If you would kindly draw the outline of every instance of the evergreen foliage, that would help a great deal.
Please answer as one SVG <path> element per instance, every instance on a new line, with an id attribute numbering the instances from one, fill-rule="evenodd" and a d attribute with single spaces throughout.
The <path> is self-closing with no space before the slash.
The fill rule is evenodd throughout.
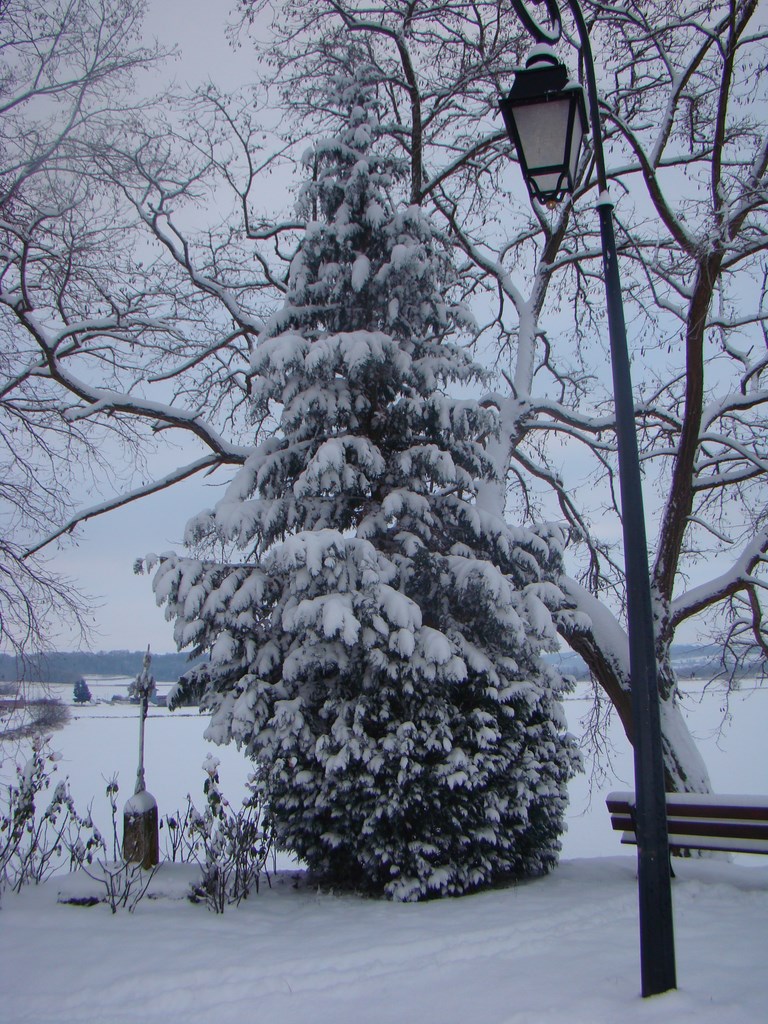
<path id="1" fill-rule="evenodd" d="M 494 475 L 482 442 L 496 431 L 495 413 L 472 399 L 447 395 L 478 381 L 481 372 L 456 341 L 468 318 L 450 299 L 455 281 L 446 248 L 419 207 L 395 204 L 403 167 L 377 150 L 376 90 L 361 77 L 331 81 L 328 105 L 342 111 L 343 129 L 308 154 L 312 177 L 300 199 L 312 218 L 292 265 L 286 302 L 262 333 L 253 360 L 253 417 L 276 417 L 275 434 L 257 445 L 215 509 L 196 517 L 187 528 L 191 543 L 235 542 L 246 554 L 240 565 L 165 555 L 155 575 L 155 593 L 176 619 L 177 642 L 212 652 L 199 677 L 206 683 L 203 704 L 214 712 L 207 735 L 218 742 L 236 741 L 256 762 L 277 839 L 327 880 L 409 899 L 463 892 L 506 876 L 547 870 L 556 860 L 567 797 L 566 786 L 578 759 L 558 702 L 564 683 L 540 655 L 556 643 L 549 610 L 560 594 L 550 581 L 560 569 L 561 537 L 554 529 L 516 530 L 481 507 L 477 490 Z"/>
<path id="2" fill-rule="evenodd" d="M 82 677 L 75 682 L 74 686 L 73 699 L 75 703 L 86 703 L 92 700 L 92 695 L 85 679 Z"/>

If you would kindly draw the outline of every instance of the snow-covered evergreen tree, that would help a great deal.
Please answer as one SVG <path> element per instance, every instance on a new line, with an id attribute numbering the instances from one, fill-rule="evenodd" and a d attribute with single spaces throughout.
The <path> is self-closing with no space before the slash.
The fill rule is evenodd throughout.
<path id="1" fill-rule="evenodd" d="M 92 695 L 90 690 L 84 677 L 80 677 L 74 684 L 73 695 L 73 699 L 75 703 L 86 703 L 92 700 Z"/>
<path id="2" fill-rule="evenodd" d="M 329 103 L 342 113 L 343 131 L 314 148 L 307 160 L 314 173 L 300 200 L 313 216 L 291 268 L 287 301 L 263 332 L 253 359 L 254 418 L 276 417 L 274 436 L 258 444 L 214 510 L 197 517 L 187 529 L 192 543 L 227 540 L 245 551 L 241 565 L 165 555 L 155 575 L 156 595 L 176 620 L 177 641 L 212 653 L 199 678 L 205 683 L 204 704 L 213 711 L 208 737 L 241 745 L 258 765 L 278 840 L 325 878 L 407 899 L 463 892 L 507 875 L 546 870 L 556 861 L 569 781 L 578 759 L 558 702 L 563 683 L 540 656 L 555 643 L 548 607 L 558 594 L 549 581 L 559 569 L 561 539 L 555 530 L 517 530 L 483 511 L 474 497 L 493 472 L 482 442 L 496 430 L 494 414 L 473 400 L 448 397 L 449 389 L 467 389 L 481 373 L 456 340 L 467 319 L 450 301 L 454 281 L 448 253 L 420 208 L 395 205 L 401 165 L 378 151 L 375 89 L 360 75 L 336 82 Z"/>

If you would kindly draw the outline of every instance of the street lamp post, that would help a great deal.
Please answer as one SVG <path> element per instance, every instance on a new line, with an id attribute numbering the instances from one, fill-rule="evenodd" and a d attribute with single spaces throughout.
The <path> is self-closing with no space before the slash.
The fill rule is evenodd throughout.
<path id="1" fill-rule="evenodd" d="M 599 192 L 598 200 L 611 350 L 625 558 L 635 776 L 642 995 L 651 996 L 676 987 L 675 960 L 663 761 L 653 619 L 641 481 L 628 350 L 613 219 L 613 205 L 608 188 L 601 132 L 594 62 L 587 28 L 578 0 L 567 0 L 578 31 L 587 85 L 592 136 Z M 513 8 L 538 45 L 501 106 L 508 132 L 517 152 L 532 198 L 552 204 L 573 190 L 579 147 L 587 124 L 581 87 L 568 84 L 566 70 L 549 47 L 561 37 L 561 23 L 557 0 L 543 0 L 547 20 L 544 25 L 533 17 L 525 0 L 512 0 Z M 546 138 L 546 133 L 560 130 L 560 137 Z"/>

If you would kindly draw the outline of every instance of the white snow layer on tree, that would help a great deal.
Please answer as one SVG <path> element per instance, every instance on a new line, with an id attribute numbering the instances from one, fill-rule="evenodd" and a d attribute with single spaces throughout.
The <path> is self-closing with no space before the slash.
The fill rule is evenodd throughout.
<path id="1" fill-rule="evenodd" d="M 407 899 L 462 892 L 505 875 L 545 871 L 556 862 L 568 780 L 579 762 L 558 702 L 565 684 L 540 656 L 556 644 L 551 615 L 562 599 L 553 581 L 560 570 L 562 538 L 557 529 L 517 530 L 476 503 L 477 489 L 494 474 L 483 444 L 497 429 L 496 413 L 449 392 L 483 376 L 459 342 L 468 317 L 452 299 L 456 277 L 447 252 L 421 209 L 396 203 L 400 163 L 378 150 L 375 88 L 353 78 L 340 86 L 339 134 L 317 146 L 310 157 L 314 174 L 300 201 L 314 214 L 291 266 L 286 302 L 263 331 L 252 359 L 253 420 L 274 419 L 277 430 L 256 445 L 217 506 L 189 522 L 187 538 L 203 546 L 231 542 L 243 551 L 241 564 L 167 555 L 158 562 L 154 589 L 175 622 L 177 643 L 211 651 L 210 661 L 199 673 L 212 716 L 207 736 L 221 743 L 234 741 L 255 759 L 279 839 L 325 877 Z"/>

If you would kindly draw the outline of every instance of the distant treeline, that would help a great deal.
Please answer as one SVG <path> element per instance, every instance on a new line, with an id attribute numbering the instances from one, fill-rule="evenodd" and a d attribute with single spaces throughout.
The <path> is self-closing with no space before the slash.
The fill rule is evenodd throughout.
<path id="1" fill-rule="evenodd" d="M 96 653 L 84 652 L 61 652 L 29 657 L 23 662 L 13 656 L 0 653 L 0 681 L 14 682 L 22 680 L 57 683 L 73 683 L 82 676 L 136 676 L 141 669 L 144 651 L 109 651 Z M 672 661 L 680 679 L 693 678 L 712 678 L 718 675 L 720 668 L 720 650 L 713 645 L 673 645 Z M 152 654 L 152 672 L 158 682 L 176 682 L 195 662 L 182 653 Z M 547 660 L 554 664 L 563 672 L 578 680 L 589 679 L 589 671 L 581 659 L 569 651 L 547 656 Z M 736 674 L 741 676 L 761 673 L 762 665 L 751 664 L 745 666 Z"/>
<path id="2" fill-rule="evenodd" d="M 12 682 L 22 680 L 52 683 L 73 683 L 82 676 L 136 676 L 141 669 L 144 651 L 103 651 L 98 653 L 84 652 L 52 652 L 22 660 L 10 655 L 0 653 L 0 680 Z M 179 653 L 153 654 L 151 666 L 152 673 L 158 682 L 174 682 L 193 665 L 187 654 Z"/>

